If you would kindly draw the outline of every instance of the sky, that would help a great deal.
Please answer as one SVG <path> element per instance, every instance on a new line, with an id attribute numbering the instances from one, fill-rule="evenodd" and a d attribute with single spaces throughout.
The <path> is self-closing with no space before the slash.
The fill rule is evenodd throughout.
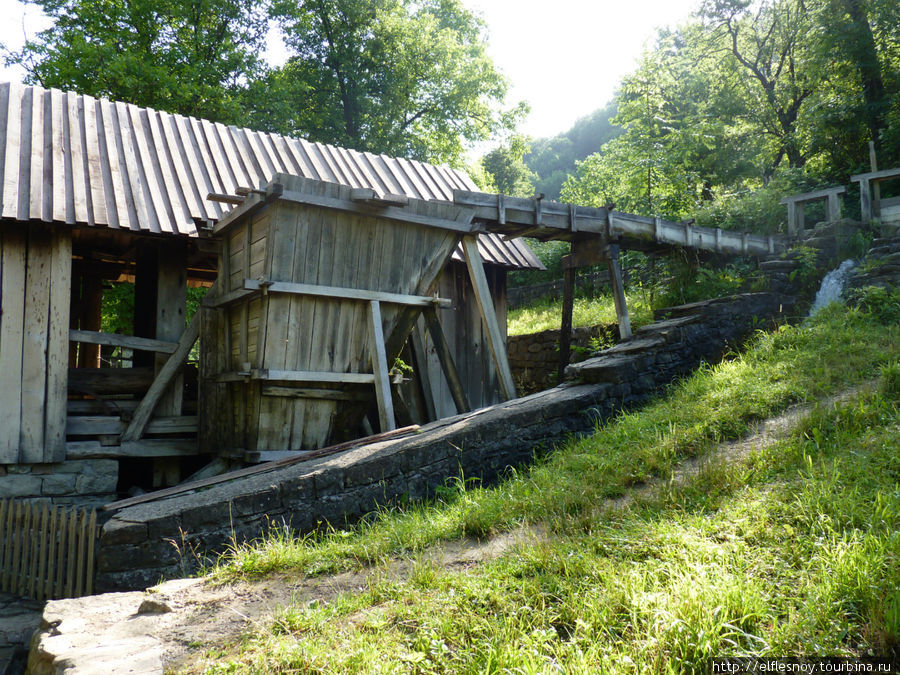
<path id="1" fill-rule="evenodd" d="M 612 97 L 621 78 L 633 70 L 642 51 L 652 41 L 658 27 L 676 25 L 684 21 L 699 4 L 699 0 L 462 0 L 464 4 L 482 15 L 489 29 L 489 51 L 497 66 L 511 81 L 509 102 L 528 101 L 532 112 L 520 127 L 521 132 L 534 137 L 552 136 L 565 131 L 578 119 L 605 105 Z M 20 0 L 2 0 L 7 18 L 0 25 L 0 42 L 13 49 L 21 48 L 26 33 L 30 38 L 47 24 L 36 6 L 25 6 Z M 274 31 L 267 55 L 272 63 L 284 59 L 285 53 L 276 43 L 277 35 Z M 23 72 L 0 65 L 0 81 L 21 81 Z"/>

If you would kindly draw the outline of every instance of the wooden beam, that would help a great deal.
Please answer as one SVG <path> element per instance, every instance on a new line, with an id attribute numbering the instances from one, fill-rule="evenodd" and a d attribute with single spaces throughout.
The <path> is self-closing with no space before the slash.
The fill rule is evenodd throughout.
<path id="1" fill-rule="evenodd" d="M 369 302 L 374 301 L 421 307 L 436 305 L 442 307 L 451 307 L 453 303 L 450 299 L 402 294 L 351 288 L 343 288 L 299 283 L 262 281 L 251 279 L 245 279 L 243 285 L 244 291 L 260 291 L 266 293 L 281 293 L 363 301 Z"/>
<path id="2" fill-rule="evenodd" d="M 176 350 L 178 343 L 118 334 L 93 331 L 69 329 L 69 341 L 74 342 L 113 346 L 129 349 L 171 354 Z"/>
<path id="3" fill-rule="evenodd" d="M 465 236 L 462 240 L 463 249 L 466 262 L 475 293 L 476 299 L 486 332 L 489 345 L 499 377 L 502 395 L 506 401 L 516 397 L 515 386 L 508 360 L 505 341 L 501 333 L 484 270 L 482 260 L 478 251 L 477 243 L 474 236 Z"/>
<path id="4" fill-rule="evenodd" d="M 83 284 L 80 323 L 80 329 L 90 331 L 98 331 L 101 326 L 102 300 L 102 281 L 99 275 L 88 273 L 83 276 Z M 82 368 L 97 368 L 101 367 L 100 358 L 100 344 L 83 345 L 79 350 L 78 365 Z"/>
<path id="5" fill-rule="evenodd" d="M 371 392 L 367 393 L 360 391 L 349 391 L 334 389 L 294 387 L 271 385 L 262 385 L 261 390 L 261 396 L 267 396 L 289 398 L 300 398 L 345 401 L 371 401 L 372 396 Z"/>
<path id="6" fill-rule="evenodd" d="M 119 416 L 99 415 L 84 415 L 80 416 L 68 416 L 66 424 L 66 436 L 88 436 L 119 435 L 127 428 L 127 424 Z M 151 419 L 146 428 L 146 433 L 175 434 L 197 433 L 197 416 L 180 416 L 178 417 L 166 417 Z"/>
<path id="7" fill-rule="evenodd" d="M 632 336 L 632 332 L 624 290 L 621 268 L 618 261 L 618 246 L 610 246 L 610 257 L 608 261 L 608 266 L 616 311 L 620 337 L 623 341 Z"/>
<path id="8" fill-rule="evenodd" d="M 108 458 L 118 458 L 135 457 L 139 458 L 193 456 L 198 455 L 197 441 L 190 439 L 145 439 L 140 441 L 122 443 L 121 445 L 105 446 L 97 441 L 71 441 L 66 444 L 66 459 L 71 460 Z"/>
<path id="9" fill-rule="evenodd" d="M 396 429 L 388 369 L 387 356 L 385 351 L 384 334 L 379 301 L 373 299 L 370 303 L 370 352 L 375 384 L 376 398 L 378 406 L 380 424 L 382 433 Z"/>
<path id="10" fill-rule="evenodd" d="M 464 387 L 461 382 L 452 354 L 436 312 L 432 307 L 423 311 L 426 329 L 430 335 L 434 344 L 435 351 L 444 374 L 458 413 L 465 413 L 471 410 Z"/>
<path id="11" fill-rule="evenodd" d="M 558 382 L 564 382 L 564 370 L 569 363 L 571 340 L 575 285 L 577 269 L 573 266 L 564 268 L 564 280 L 563 299 L 560 334 L 559 339 L 559 360 L 557 374 Z"/>
<path id="12" fill-rule="evenodd" d="M 188 483 L 106 504 L 102 507 L 104 511 L 109 511 L 149 502 L 240 478 L 274 470 L 301 462 L 333 454 L 367 444 L 398 438 L 420 432 L 421 428 L 417 424 L 384 433 L 370 436 L 311 451 L 301 456 L 287 458 L 253 467 L 249 467 Z"/>
<path id="13" fill-rule="evenodd" d="M 413 223 L 436 228 L 466 233 L 471 233 L 474 229 L 472 223 L 474 211 L 464 209 L 460 210 L 456 220 L 416 213 L 415 210 L 394 206 L 380 206 L 374 207 L 343 199 L 296 191 L 285 191 L 280 198 L 285 201 L 354 213 L 361 215 L 375 216 L 407 223 Z"/>
<path id="14" fill-rule="evenodd" d="M 184 241 L 160 242 L 158 266 L 155 339 L 165 341 L 176 341 L 185 332 L 186 314 L 186 291 L 187 247 Z M 183 397 L 183 378 L 178 370 L 169 388 L 162 396 L 158 405 L 159 414 L 165 416 L 180 416 Z M 155 366 L 157 374 L 162 369 L 168 357 L 162 353 L 155 356 Z"/>
<path id="15" fill-rule="evenodd" d="M 89 369 L 72 368 L 68 369 L 68 390 L 72 393 L 94 396 L 106 394 L 142 394 L 147 391 L 154 379 L 153 369 L 148 367 L 141 368 L 111 368 Z"/>
<path id="16" fill-rule="evenodd" d="M 182 368 L 191 349 L 199 336 L 200 317 L 198 312 L 194 316 L 178 342 L 178 347 L 157 374 L 147 393 L 139 405 L 129 426 L 122 435 L 122 441 L 136 441 L 141 438 L 158 403 L 168 387 Z"/>
<path id="17" fill-rule="evenodd" d="M 303 371 L 269 370 L 260 369 L 249 372 L 249 380 L 296 382 L 311 382 L 357 384 L 371 384 L 376 380 L 371 373 L 341 373 L 318 371 Z"/>

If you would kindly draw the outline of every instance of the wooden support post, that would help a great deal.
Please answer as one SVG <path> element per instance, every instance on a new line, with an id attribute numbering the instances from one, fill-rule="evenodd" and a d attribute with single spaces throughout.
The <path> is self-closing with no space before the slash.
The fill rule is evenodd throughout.
<path id="1" fill-rule="evenodd" d="M 450 349 L 435 309 L 431 307 L 423 310 L 426 328 L 432 339 L 438 359 L 445 376 L 458 413 L 465 413 L 471 410 L 464 387 L 463 387 Z"/>
<path id="2" fill-rule="evenodd" d="M 197 312 L 179 340 L 177 349 L 168 359 L 158 373 L 146 394 L 136 409 L 131 422 L 121 438 L 122 442 L 139 440 L 142 436 L 147 425 L 156 407 L 169 385 L 180 371 L 193 345 L 199 337 L 200 325 L 200 313 Z"/>
<path id="3" fill-rule="evenodd" d="M 792 201 L 787 203 L 788 214 L 787 229 L 788 235 L 795 236 L 799 234 L 797 226 L 796 214 L 797 208 L 796 202 Z"/>
<path id="4" fill-rule="evenodd" d="M 185 331 L 186 320 L 187 250 L 183 241 L 172 241 L 160 246 L 158 269 L 156 313 L 156 339 L 173 342 L 178 340 Z M 173 380 L 172 388 L 165 393 L 158 407 L 160 416 L 177 416 L 181 414 L 183 393 L 183 377 L 179 372 Z M 155 358 L 155 366 L 157 374 L 165 366 L 168 358 L 165 354 L 157 354 Z"/>
<path id="5" fill-rule="evenodd" d="M 565 369 L 569 362 L 571 341 L 575 285 L 577 270 L 574 266 L 565 266 L 564 273 L 564 282 L 561 324 L 559 343 L 559 362 L 557 374 L 558 382 L 563 382 Z"/>
<path id="6" fill-rule="evenodd" d="M 370 308 L 370 349 L 372 366 L 375 378 L 375 386 L 381 432 L 393 431 L 396 427 L 390 385 L 381 314 L 379 301 L 373 300 L 369 302 Z"/>
<path id="7" fill-rule="evenodd" d="M 874 173 L 878 172 L 877 163 L 877 159 L 874 141 L 870 140 L 868 144 L 869 149 L 870 167 L 870 171 Z M 871 195 L 873 202 L 879 203 L 881 198 L 880 193 L 880 186 L 877 181 L 873 182 L 871 187 L 872 191 Z M 880 211 L 878 215 L 880 216 Z"/>
<path id="8" fill-rule="evenodd" d="M 609 250 L 608 266 L 614 299 L 617 316 L 620 338 L 625 340 L 631 337 L 632 333 L 625 295 L 621 268 L 618 261 L 619 247 L 616 245 L 610 245 Z"/>
<path id="9" fill-rule="evenodd" d="M 476 299 L 486 331 L 488 341 L 497 370 L 504 399 L 509 400 L 516 397 L 515 386 L 508 360 L 505 341 L 500 329 L 484 270 L 482 260 L 479 253 L 475 236 L 467 235 L 462 238 L 462 243 L 467 266 L 475 292 Z"/>
<path id="10" fill-rule="evenodd" d="M 872 205 L 870 189 L 870 181 L 866 178 L 862 178 L 860 181 L 860 195 L 861 219 L 863 223 L 868 223 L 872 218 Z"/>
<path id="11" fill-rule="evenodd" d="M 88 272 L 83 277 L 80 319 L 80 329 L 91 331 L 99 331 L 101 327 L 102 303 L 102 280 L 98 275 Z M 100 345 L 83 344 L 79 347 L 78 368 L 97 368 L 101 366 L 100 360 L 101 350 Z"/>
<path id="12" fill-rule="evenodd" d="M 842 214 L 840 197 L 838 193 L 830 193 L 827 198 L 827 207 L 828 213 L 827 217 L 828 221 L 833 222 L 841 219 Z"/>

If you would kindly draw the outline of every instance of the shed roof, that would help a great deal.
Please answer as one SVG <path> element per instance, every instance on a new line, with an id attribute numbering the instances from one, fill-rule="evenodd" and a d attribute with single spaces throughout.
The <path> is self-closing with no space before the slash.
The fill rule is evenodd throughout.
<path id="1" fill-rule="evenodd" d="M 21 221 L 39 221 L 144 233 L 198 236 L 198 224 L 219 219 L 232 207 L 205 199 L 210 192 L 233 194 L 238 187 L 261 187 L 277 173 L 286 173 L 427 200 L 453 200 L 453 189 L 478 190 L 468 175 L 461 171 L 410 160 L 393 158 L 182 116 L 70 92 L 2 82 L 0 92 L 0 216 Z M 524 243 L 489 234 L 479 236 L 480 250 L 486 262 L 517 268 L 541 268 L 541 264 Z"/>

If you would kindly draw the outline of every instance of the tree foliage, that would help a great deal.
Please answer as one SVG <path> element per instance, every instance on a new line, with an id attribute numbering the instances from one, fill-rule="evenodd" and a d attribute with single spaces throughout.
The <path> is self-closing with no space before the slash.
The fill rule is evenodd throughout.
<path id="1" fill-rule="evenodd" d="M 739 222 L 755 211 L 773 219 L 774 190 L 745 210 L 736 196 L 763 189 L 774 180 L 782 189 L 803 191 L 819 184 L 847 183 L 850 174 L 868 169 L 868 140 L 876 142 L 881 169 L 900 161 L 900 10 L 894 0 L 703 0 L 696 17 L 676 30 L 661 30 L 654 46 L 644 54 L 637 69 L 624 79 L 617 96 L 618 113 L 612 122 L 624 129 L 622 135 L 606 143 L 600 152 L 583 160 L 562 188 L 563 199 L 596 205 L 611 201 L 624 210 L 686 218 L 704 211 L 723 215 L 721 205 L 729 204 L 743 213 L 726 221 Z"/>
<path id="2" fill-rule="evenodd" d="M 534 195 L 534 182 L 536 175 L 528 168 L 523 160 L 524 155 L 528 152 L 529 140 L 525 137 L 517 135 L 511 138 L 508 143 L 492 150 L 482 158 L 481 163 L 485 171 L 491 176 L 494 189 L 500 193 L 513 196 L 528 197 Z"/>
<path id="3" fill-rule="evenodd" d="M 29 82 L 228 123 L 236 123 L 356 149 L 461 165 L 466 146 L 512 128 L 525 107 L 503 108 L 508 83 L 487 54 L 484 23 L 457 0 L 141 0 L 29 0 L 42 8 L 53 24 L 16 53 L 6 53 L 6 61 L 24 66 Z M 271 24 L 279 25 L 291 55 L 282 67 L 269 67 L 260 57 Z"/>
<path id="4" fill-rule="evenodd" d="M 52 25 L 26 44 L 19 52 L 6 55 L 6 61 L 25 67 L 28 82 L 175 112 L 227 122 L 238 122 L 243 118 L 242 99 L 246 82 L 257 76 L 262 65 L 259 58 L 267 27 L 266 5 L 255 0 L 31 0 L 53 21 Z"/>
<path id="5" fill-rule="evenodd" d="M 293 55 L 283 67 L 274 69 L 253 86 L 249 101 L 256 126 L 358 149 L 428 160 L 459 163 L 467 143 L 486 139 L 501 130 L 511 128 L 523 109 L 500 110 L 508 85 L 487 55 L 483 22 L 455 0 L 312 0 L 300 3 L 285 0 L 275 3 L 274 11 Z"/>

